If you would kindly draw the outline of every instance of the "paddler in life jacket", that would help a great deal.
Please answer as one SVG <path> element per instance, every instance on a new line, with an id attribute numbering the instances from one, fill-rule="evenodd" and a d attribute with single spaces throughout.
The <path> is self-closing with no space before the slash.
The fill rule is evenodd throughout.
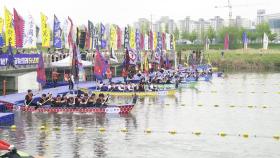
<path id="1" fill-rule="evenodd" d="M 29 89 L 27 92 L 29 93 L 25 96 L 25 101 L 24 102 L 25 106 L 36 106 L 38 105 L 32 102 L 33 100 L 33 95 L 32 90 Z"/>
<path id="2" fill-rule="evenodd" d="M 106 76 L 109 81 L 110 84 L 112 80 L 112 73 L 110 69 L 110 67 L 108 67 L 106 71 Z"/>

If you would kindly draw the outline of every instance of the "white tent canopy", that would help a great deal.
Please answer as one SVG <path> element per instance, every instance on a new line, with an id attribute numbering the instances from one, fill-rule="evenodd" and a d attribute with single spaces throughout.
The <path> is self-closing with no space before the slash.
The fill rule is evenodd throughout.
<path id="1" fill-rule="evenodd" d="M 70 56 L 67 57 L 61 60 L 54 62 L 51 63 L 51 66 L 54 67 L 68 67 L 72 66 L 72 58 L 71 60 Z M 91 66 L 93 65 L 92 62 L 81 60 L 83 66 Z"/>

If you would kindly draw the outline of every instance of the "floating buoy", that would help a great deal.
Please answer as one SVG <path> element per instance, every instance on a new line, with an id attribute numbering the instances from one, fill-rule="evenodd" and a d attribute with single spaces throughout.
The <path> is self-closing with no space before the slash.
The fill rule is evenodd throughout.
<path id="1" fill-rule="evenodd" d="M 83 131 L 85 129 L 82 127 L 77 127 L 76 130 L 79 131 Z"/>
<path id="2" fill-rule="evenodd" d="M 215 106 L 214 104 L 214 107 L 218 107 L 220 106 L 216 104 Z"/>
<path id="3" fill-rule="evenodd" d="M 267 106 L 263 105 L 262 108 L 267 108 Z"/>
<path id="4" fill-rule="evenodd" d="M 200 131 L 196 131 L 191 133 L 193 133 L 193 134 L 198 136 L 202 134 L 201 133 Z"/>
<path id="5" fill-rule="evenodd" d="M 234 105 L 230 105 L 229 107 L 234 108 L 235 106 Z"/>
<path id="6" fill-rule="evenodd" d="M 198 104 L 197 106 L 204 106 L 202 104 Z"/>
<path id="7" fill-rule="evenodd" d="M 43 124 L 41 127 L 40 125 L 40 130 L 45 130 L 46 128 Z"/>
<path id="8" fill-rule="evenodd" d="M 242 93 L 242 91 L 238 91 L 238 93 Z"/>
<path id="9" fill-rule="evenodd" d="M 169 134 L 174 135 L 177 133 L 176 130 L 172 130 L 168 132 Z"/>
<path id="10" fill-rule="evenodd" d="M 248 138 L 249 136 L 249 134 L 247 133 L 243 133 L 243 135 L 241 135 L 245 138 Z"/>
<path id="11" fill-rule="evenodd" d="M 61 129 L 58 127 L 53 127 L 53 130 L 58 131 Z"/>
<path id="12" fill-rule="evenodd" d="M 269 93 L 265 91 L 264 91 L 263 93 Z"/>
<path id="13" fill-rule="evenodd" d="M 227 133 L 221 132 L 217 134 L 220 135 L 218 136 L 224 137 L 228 134 L 225 134 Z"/>
<path id="14" fill-rule="evenodd" d="M 106 130 L 106 129 L 102 127 L 100 128 L 99 129 L 100 132 L 105 132 Z"/>
<path id="15" fill-rule="evenodd" d="M 129 131 L 128 130 L 127 128 L 122 128 L 120 131 L 125 133 Z"/>
<path id="16" fill-rule="evenodd" d="M 249 105 L 248 108 L 253 108 L 253 106 L 251 105 Z"/>
<path id="17" fill-rule="evenodd" d="M 181 104 L 181 106 L 185 106 L 185 104 Z"/>
<path id="18" fill-rule="evenodd" d="M 274 135 L 273 138 L 277 140 L 279 140 L 280 138 L 280 136 L 278 135 Z"/>
<path id="19" fill-rule="evenodd" d="M 153 131 L 149 128 L 148 127 L 147 129 L 143 131 L 146 133 L 151 133 Z"/>
<path id="20" fill-rule="evenodd" d="M 13 125 L 9 128 L 11 128 L 11 130 L 16 130 L 17 126 L 15 125 Z"/>
<path id="21" fill-rule="evenodd" d="M 171 104 L 166 104 L 164 105 L 169 106 Z"/>

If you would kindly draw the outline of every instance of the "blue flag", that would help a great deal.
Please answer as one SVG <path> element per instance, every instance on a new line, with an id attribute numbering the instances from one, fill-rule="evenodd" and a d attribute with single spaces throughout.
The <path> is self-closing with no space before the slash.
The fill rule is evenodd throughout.
<path id="1" fill-rule="evenodd" d="M 0 47 L 3 47 L 4 45 L 4 40 L 2 34 L 0 34 Z"/>
<path id="2" fill-rule="evenodd" d="M 246 32 L 243 32 L 242 36 L 242 40 L 244 44 L 246 43 L 247 45 L 248 41 Z"/>
<path id="3" fill-rule="evenodd" d="M 46 75 L 44 65 L 44 61 L 42 55 L 42 53 L 40 53 L 38 66 L 37 67 L 37 82 L 41 84 L 42 85 L 44 85 L 46 82 Z"/>
<path id="4" fill-rule="evenodd" d="M 15 65 L 14 60 L 15 60 L 13 55 L 13 51 L 11 45 L 12 44 L 9 44 L 8 49 L 8 55 L 9 53 L 7 61 L 7 66 L 13 66 L 14 68 Z"/>
<path id="5" fill-rule="evenodd" d="M 135 40 L 136 44 L 136 49 L 139 50 L 140 50 L 140 33 L 139 29 L 136 29 L 136 34 L 135 38 L 136 42 Z"/>
<path id="6" fill-rule="evenodd" d="M 54 14 L 54 18 L 53 33 L 53 46 L 56 48 L 62 48 L 62 37 L 61 39 L 62 35 L 62 30 L 60 26 L 60 22 L 56 16 Z"/>
<path id="7" fill-rule="evenodd" d="M 101 30 L 100 29 L 101 36 L 104 36 L 105 32 L 105 27 L 101 22 L 100 26 L 101 24 L 100 28 Z"/>

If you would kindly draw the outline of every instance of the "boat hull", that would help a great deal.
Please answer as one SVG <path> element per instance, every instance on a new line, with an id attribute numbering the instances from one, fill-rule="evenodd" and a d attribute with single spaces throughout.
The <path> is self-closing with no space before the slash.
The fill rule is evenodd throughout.
<path id="1" fill-rule="evenodd" d="M 116 106 L 98 107 L 84 107 L 86 108 L 78 107 L 73 108 L 71 107 L 42 107 L 35 109 L 35 107 L 23 107 L 25 106 L 20 107 L 20 110 L 26 112 L 38 112 L 45 113 L 43 112 L 52 113 L 62 113 L 60 112 L 67 113 L 96 113 L 115 114 L 125 114 L 130 113 L 134 106 L 133 104 L 128 104 L 126 105 Z"/>
<path id="2" fill-rule="evenodd" d="M 165 91 L 153 91 L 147 92 L 149 91 L 143 92 L 117 92 L 101 91 L 95 91 L 92 93 L 96 93 L 94 94 L 98 95 L 102 93 L 105 95 L 118 96 L 131 96 L 135 94 L 139 96 L 171 96 L 175 95 L 176 91 L 177 90 L 169 90 Z"/>

